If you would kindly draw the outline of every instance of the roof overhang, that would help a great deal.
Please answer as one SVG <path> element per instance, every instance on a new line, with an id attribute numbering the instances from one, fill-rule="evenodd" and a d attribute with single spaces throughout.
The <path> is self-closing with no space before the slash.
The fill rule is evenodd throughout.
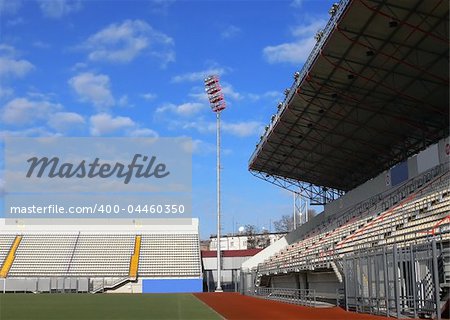
<path id="1" fill-rule="evenodd" d="M 273 117 L 250 160 L 249 168 L 253 173 L 273 178 L 304 182 L 314 185 L 344 191 L 352 189 L 443 138 L 449 135 L 449 1 L 397 0 L 344 0 L 323 31 L 319 40 L 279 109 Z"/>

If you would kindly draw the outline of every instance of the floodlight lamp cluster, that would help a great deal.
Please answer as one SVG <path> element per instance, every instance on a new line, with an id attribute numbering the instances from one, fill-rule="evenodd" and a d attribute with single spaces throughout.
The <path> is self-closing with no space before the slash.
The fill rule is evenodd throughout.
<path id="1" fill-rule="evenodd" d="M 212 75 L 207 77 L 204 81 L 205 86 L 205 90 L 207 94 L 209 102 L 210 102 L 210 106 L 213 112 L 220 112 L 226 108 L 226 104 L 222 90 L 222 89 L 219 82 L 219 77 L 216 75 Z"/>

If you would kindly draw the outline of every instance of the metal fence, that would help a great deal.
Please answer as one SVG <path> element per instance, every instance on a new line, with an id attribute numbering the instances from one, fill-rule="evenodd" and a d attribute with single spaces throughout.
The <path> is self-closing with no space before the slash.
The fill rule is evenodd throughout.
<path id="1" fill-rule="evenodd" d="M 376 314 L 399 318 L 407 317 L 422 318 L 433 318 L 440 320 L 441 294 L 446 294 L 442 290 L 441 285 L 446 285 L 445 278 L 448 274 L 446 259 L 450 261 L 450 244 L 448 240 L 433 238 L 428 243 L 407 245 L 397 244 L 390 247 L 367 249 L 347 255 L 343 258 L 334 260 L 336 267 L 343 275 L 344 287 L 337 289 L 335 294 L 336 304 L 348 310 L 364 313 Z M 258 296 L 263 298 L 304 305 L 318 306 L 321 295 L 313 290 L 277 288 L 270 287 L 270 277 L 274 276 L 258 274 L 256 270 L 241 272 L 241 293 L 247 295 Z"/>
<path id="2" fill-rule="evenodd" d="M 400 318 L 401 316 L 412 317 L 435 317 L 440 320 L 440 291 L 439 268 L 442 263 L 441 244 L 433 240 L 426 244 L 399 247 L 395 245 L 389 249 L 385 248 L 371 251 L 366 251 L 347 256 L 343 259 L 342 266 L 344 274 L 345 289 L 343 302 L 346 309 L 360 312 L 378 314 Z"/>

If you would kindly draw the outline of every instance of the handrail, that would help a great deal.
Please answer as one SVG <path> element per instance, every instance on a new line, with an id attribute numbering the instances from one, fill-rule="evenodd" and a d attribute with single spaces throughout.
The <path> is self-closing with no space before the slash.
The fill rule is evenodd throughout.
<path id="1" fill-rule="evenodd" d="M 7 256 L 0 270 L 0 278 L 6 278 L 13 263 L 15 258 L 15 254 L 17 249 L 19 246 L 22 239 L 22 235 L 17 235 L 12 245 L 11 246 Z"/>
<path id="2" fill-rule="evenodd" d="M 77 238 L 76 238 L 72 252 L 70 260 L 68 265 L 66 274 L 69 274 L 73 260 L 78 243 L 80 236 L 81 232 L 82 231 L 78 232 Z"/>

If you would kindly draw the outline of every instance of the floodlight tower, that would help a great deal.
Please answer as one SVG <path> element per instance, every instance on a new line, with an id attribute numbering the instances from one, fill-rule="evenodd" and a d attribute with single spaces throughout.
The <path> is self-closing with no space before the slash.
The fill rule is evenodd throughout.
<path id="1" fill-rule="evenodd" d="M 216 115 L 216 128 L 217 150 L 217 221 L 217 283 L 216 292 L 222 292 L 221 283 L 221 250 L 220 246 L 221 216 L 221 203 L 220 180 L 220 117 L 221 111 L 225 109 L 226 105 L 223 93 L 219 81 L 219 77 L 216 75 L 212 75 L 207 77 L 204 81 L 205 85 L 205 90 L 207 94 L 211 109 Z"/>

